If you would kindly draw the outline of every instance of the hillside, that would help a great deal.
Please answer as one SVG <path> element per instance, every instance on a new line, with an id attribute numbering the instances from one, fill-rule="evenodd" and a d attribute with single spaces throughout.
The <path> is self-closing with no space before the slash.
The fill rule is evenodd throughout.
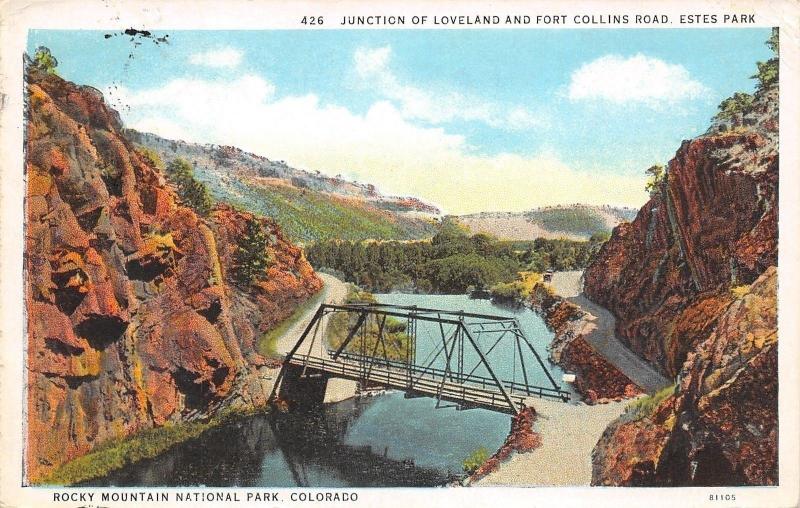
<path id="1" fill-rule="evenodd" d="M 291 244 L 275 221 L 218 205 L 206 218 L 183 206 L 161 172 L 124 137 L 118 113 L 105 105 L 102 93 L 90 87 L 79 86 L 31 67 L 27 73 L 26 174 L 27 178 L 25 267 L 27 323 L 27 415 L 26 478 L 35 483 L 44 480 L 59 466 L 109 442 L 152 429 L 174 429 L 176 424 L 209 418 L 235 408 L 250 408 L 266 404 L 262 378 L 270 362 L 256 351 L 256 340 L 320 289 L 322 284 L 297 246 Z M 267 263 L 247 285 L 233 276 L 241 268 L 240 245 Z M 255 230 L 267 243 L 259 252 L 248 240 Z"/>
<path id="2" fill-rule="evenodd" d="M 538 238 L 556 239 L 561 238 L 576 240 L 587 240 L 592 234 L 600 232 L 609 233 L 618 223 L 631 221 L 635 216 L 636 210 L 622 207 L 602 206 L 594 206 L 577 204 L 549 207 L 543 207 L 523 212 L 486 212 L 459 216 L 458 220 L 476 233 L 489 233 L 505 240 L 532 240 Z"/>
<path id="3" fill-rule="evenodd" d="M 417 239 L 431 237 L 434 231 L 432 218 L 440 213 L 437 208 L 412 197 L 384 196 L 372 185 L 349 181 L 339 177 L 330 177 L 318 172 L 314 173 L 293 168 L 282 161 L 275 161 L 233 147 L 207 144 L 203 145 L 165 139 L 153 134 L 127 130 L 125 135 L 136 144 L 152 149 L 166 162 L 180 157 L 193 163 L 195 177 L 206 184 L 215 199 L 269 216 L 276 220 L 293 241 L 306 242 L 335 238 L 353 240 L 376 239 Z"/>
<path id="4" fill-rule="evenodd" d="M 706 134 L 683 143 L 667 167 L 666 174 L 632 222 L 619 225 L 585 273 L 585 294 L 611 311 L 617 319 L 617 333 L 630 348 L 676 382 L 676 387 L 650 400 L 653 409 L 625 415 L 608 428 L 593 453 L 593 483 L 604 485 L 776 485 L 778 481 L 777 357 L 778 167 L 778 89 L 776 83 L 763 87 L 741 106 L 719 117 Z"/>

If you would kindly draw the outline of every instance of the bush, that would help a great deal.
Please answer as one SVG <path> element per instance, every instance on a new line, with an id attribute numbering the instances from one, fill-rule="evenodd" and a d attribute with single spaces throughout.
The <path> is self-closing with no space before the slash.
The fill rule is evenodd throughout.
<path id="1" fill-rule="evenodd" d="M 674 394 L 677 385 L 670 385 L 653 394 L 636 399 L 627 405 L 625 410 L 627 414 L 631 415 L 634 420 L 638 420 L 650 416 L 658 405 L 666 398 Z"/>
<path id="2" fill-rule="evenodd" d="M 490 455 L 488 451 L 485 447 L 480 447 L 472 452 L 468 457 L 464 459 L 462 465 L 464 472 L 470 475 L 475 473 L 481 465 L 489 459 Z"/>
<path id="3" fill-rule="evenodd" d="M 743 297 L 750 292 L 750 285 L 740 285 L 731 288 L 730 291 L 732 296 L 739 299 Z"/>
<path id="4" fill-rule="evenodd" d="M 161 171 L 164 171 L 166 168 L 161 158 L 156 151 L 150 148 L 142 146 L 138 146 L 137 149 L 140 155 L 146 159 L 152 166 Z"/>

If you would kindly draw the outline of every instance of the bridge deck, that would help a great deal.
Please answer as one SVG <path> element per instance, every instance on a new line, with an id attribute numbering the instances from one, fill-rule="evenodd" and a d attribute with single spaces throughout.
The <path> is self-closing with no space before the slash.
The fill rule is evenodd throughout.
<path id="1" fill-rule="evenodd" d="M 358 355 L 342 354 L 338 360 L 308 355 L 293 355 L 288 360 L 289 364 L 312 370 L 305 375 L 312 374 L 316 371 L 352 380 L 365 380 L 370 383 L 404 391 L 410 395 L 428 396 L 456 403 L 463 407 L 479 407 L 514 414 L 525 406 L 525 400 L 532 396 L 546 397 L 563 401 L 569 400 L 569 393 L 561 390 L 510 383 L 504 383 L 509 392 L 509 396 L 516 407 L 512 408 L 491 378 L 474 375 L 464 376 L 433 368 L 414 365 L 410 366 L 401 362 L 371 359 L 371 365 L 360 360 Z"/>

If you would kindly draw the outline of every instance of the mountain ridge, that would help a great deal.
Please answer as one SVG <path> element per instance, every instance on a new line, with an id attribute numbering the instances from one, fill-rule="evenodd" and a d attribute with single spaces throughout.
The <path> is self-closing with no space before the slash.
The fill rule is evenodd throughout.
<path id="1" fill-rule="evenodd" d="M 596 233 L 610 233 L 615 226 L 622 222 L 630 222 L 636 216 L 636 209 L 606 205 L 591 205 L 575 204 L 540 207 L 521 212 L 482 212 L 457 216 L 458 220 L 476 233 L 491 233 L 503 240 L 532 240 L 538 237 L 553 239 L 563 238 L 574 240 L 586 240 Z"/>
<path id="2" fill-rule="evenodd" d="M 229 145 L 201 144 L 163 138 L 155 134 L 126 129 L 125 135 L 135 143 L 154 151 L 165 161 L 181 158 L 193 163 L 195 176 L 207 186 L 215 199 L 260 212 L 274 218 L 281 224 L 293 240 L 303 242 L 340 237 L 356 240 L 377 239 L 419 239 L 433 236 L 433 224 L 441 213 L 438 208 L 415 197 L 383 195 L 373 184 L 350 181 L 343 178 L 294 168 L 282 161 L 276 161 Z"/>

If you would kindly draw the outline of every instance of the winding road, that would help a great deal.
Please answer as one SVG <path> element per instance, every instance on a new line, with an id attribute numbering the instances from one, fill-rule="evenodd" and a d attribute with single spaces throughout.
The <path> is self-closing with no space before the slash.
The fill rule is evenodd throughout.
<path id="1" fill-rule="evenodd" d="M 617 337 L 615 331 L 615 318 L 608 310 L 592 301 L 583 294 L 580 278 L 582 271 L 554 272 L 551 285 L 556 293 L 582 308 L 588 315 L 589 327 L 585 332 L 584 338 L 595 350 L 641 388 L 651 393 L 673 383 L 648 363 L 625 346 Z"/>
<path id="2" fill-rule="evenodd" d="M 314 305 L 309 308 L 303 316 L 299 319 L 278 339 L 276 348 L 279 353 L 284 355 L 289 352 L 298 340 L 318 309 L 318 305 Z M 321 289 L 322 295 L 318 303 L 340 304 L 344 302 L 347 296 L 348 288 L 348 284 L 330 275 L 318 272 L 317 274 L 323 281 L 325 286 Z"/>
<path id="3" fill-rule="evenodd" d="M 591 484 L 592 474 L 592 450 L 608 425 L 623 413 L 629 400 L 589 406 L 584 404 L 566 404 L 538 399 L 532 402 L 537 412 L 534 429 L 541 437 L 543 444 L 532 453 L 514 454 L 496 470 L 477 482 L 477 486 L 510 485 L 541 486 L 587 486 Z M 615 335 L 615 319 L 609 311 L 588 299 L 582 292 L 581 271 L 555 272 L 551 285 L 554 291 L 579 306 L 589 314 L 587 327 L 584 331 L 584 337 L 593 348 L 643 389 L 651 392 L 672 383 L 651 366 L 628 349 Z"/>

